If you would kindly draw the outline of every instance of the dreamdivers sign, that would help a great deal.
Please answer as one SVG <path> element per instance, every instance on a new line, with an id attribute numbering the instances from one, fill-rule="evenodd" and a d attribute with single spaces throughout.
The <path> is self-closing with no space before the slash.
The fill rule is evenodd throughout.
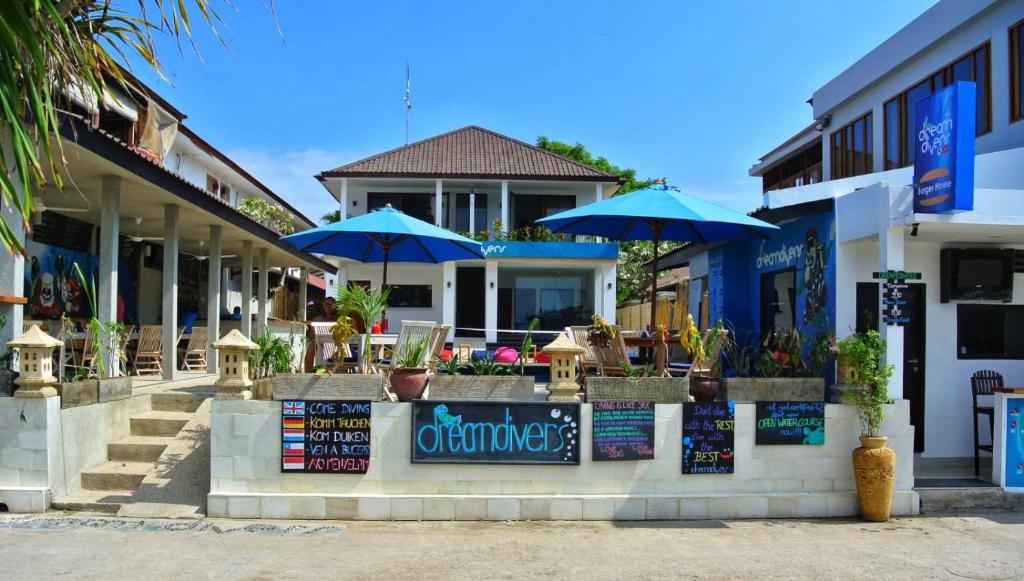
<path id="1" fill-rule="evenodd" d="M 959 81 L 918 101 L 916 105 L 914 145 L 916 149 L 913 181 L 914 189 L 914 213 L 944 213 L 973 210 L 975 129 L 976 123 L 976 88 L 974 83 Z"/>

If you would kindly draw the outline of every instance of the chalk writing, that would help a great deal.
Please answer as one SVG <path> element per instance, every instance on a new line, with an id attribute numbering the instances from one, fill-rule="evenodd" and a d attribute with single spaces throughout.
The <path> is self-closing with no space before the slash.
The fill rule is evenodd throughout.
<path id="1" fill-rule="evenodd" d="M 683 474 L 728 474 L 734 472 L 734 449 L 735 405 L 733 401 L 725 402 L 687 403 L 683 404 L 683 432 L 682 447 L 683 459 L 682 468 Z"/>
<path id="2" fill-rule="evenodd" d="M 789 401 L 761 401 L 756 403 L 755 444 L 760 445 L 823 445 L 825 438 L 824 402 L 818 401 L 811 402 Z"/>
<path id="3" fill-rule="evenodd" d="M 333 473 L 365 474 L 368 470 L 371 451 L 370 439 L 371 419 L 371 402 L 345 401 L 283 401 L 282 406 L 282 472 Z"/>
<path id="4" fill-rule="evenodd" d="M 592 457 L 593 461 L 643 460 L 654 459 L 655 403 L 650 401 L 610 401 L 593 403 L 592 434 Z"/>

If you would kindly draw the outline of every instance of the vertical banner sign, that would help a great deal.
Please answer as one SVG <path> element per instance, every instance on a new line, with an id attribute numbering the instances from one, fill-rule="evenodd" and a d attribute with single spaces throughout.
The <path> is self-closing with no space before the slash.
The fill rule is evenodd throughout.
<path id="1" fill-rule="evenodd" d="M 1014 397 L 1008 397 L 1005 402 L 1006 414 L 1006 430 L 1003 449 L 1005 457 L 1003 484 L 1004 488 L 1015 488 L 1024 489 L 1024 430 L 1021 425 L 1024 408 L 1024 398 Z"/>
<path id="2" fill-rule="evenodd" d="M 958 81 L 918 101 L 915 110 L 914 140 L 915 152 L 913 185 L 914 189 L 914 213 L 946 213 L 973 210 L 975 129 L 976 125 L 976 85 L 972 82 Z"/>
<path id="3" fill-rule="evenodd" d="M 735 406 L 734 401 L 701 403 L 697 402 L 683 403 L 682 474 L 730 474 L 734 472 L 734 444 Z"/>
<path id="4" fill-rule="evenodd" d="M 418 463 L 560 464 L 579 465 L 579 444 L 581 440 L 580 403 L 450 401 L 413 400 L 411 462 Z"/>
<path id="5" fill-rule="evenodd" d="M 825 404 L 821 401 L 806 402 L 802 401 L 757 401 L 756 406 L 755 445 L 823 445 L 825 441 L 825 419 L 824 414 Z"/>
<path id="6" fill-rule="evenodd" d="M 892 326 L 904 326 L 912 323 L 911 314 L 915 308 L 910 301 L 906 280 L 920 280 L 922 275 L 918 272 L 892 271 L 874 272 L 874 279 L 882 279 L 882 317 L 885 324 Z"/>
<path id="7" fill-rule="evenodd" d="M 371 404 L 367 401 L 282 401 L 282 472 L 366 474 L 369 465 L 370 457 Z"/>
<path id="8" fill-rule="evenodd" d="M 592 461 L 621 461 L 654 459 L 655 419 L 655 403 L 651 401 L 605 401 L 593 403 L 592 434 Z"/>

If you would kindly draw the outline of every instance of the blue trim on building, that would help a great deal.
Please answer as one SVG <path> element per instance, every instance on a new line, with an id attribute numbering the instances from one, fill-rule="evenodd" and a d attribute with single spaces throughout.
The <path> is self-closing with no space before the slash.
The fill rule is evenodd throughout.
<path id="1" fill-rule="evenodd" d="M 512 258 L 583 259 L 616 260 L 618 256 L 618 245 L 614 243 L 568 242 L 538 242 L 488 241 L 483 243 L 483 253 L 489 259 Z"/>

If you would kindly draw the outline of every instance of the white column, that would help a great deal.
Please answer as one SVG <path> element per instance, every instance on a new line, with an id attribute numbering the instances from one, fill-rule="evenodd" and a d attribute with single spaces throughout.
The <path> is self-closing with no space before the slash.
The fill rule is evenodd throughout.
<path id="1" fill-rule="evenodd" d="M 603 291 L 604 285 L 604 273 L 602 268 L 600 266 L 593 268 L 592 299 L 592 313 L 603 317 L 605 316 L 604 307 L 604 295 Z"/>
<path id="2" fill-rule="evenodd" d="M 904 270 L 904 233 L 902 225 L 891 227 L 890 214 L 890 188 L 884 188 L 880 196 L 879 221 L 879 270 Z M 904 327 L 887 325 L 880 317 L 879 330 L 881 337 L 886 343 L 884 363 L 894 365 L 894 372 L 888 387 L 890 399 L 904 399 L 903 375 L 904 361 Z M 881 305 L 881 298 L 883 284 L 879 284 L 879 304 Z"/>
<path id="3" fill-rule="evenodd" d="M 253 262 L 252 241 L 244 241 L 242 251 L 241 294 L 241 309 L 240 332 L 248 338 L 252 338 L 251 310 L 252 300 L 252 282 Z"/>
<path id="4" fill-rule="evenodd" d="M 595 196 L 594 203 L 602 201 L 603 197 L 603 187 L 601 183 L 595 183 Z"/>
<path id="5" fill-rule="evenodd" d="M 304 266 L 300 268 L 299 283 L 298 311 L 297 314 L 298 320 L 303 321 L 307 320 L 308 284 L 309 273 L 307 267 Z"/>
<path id="6" fill-rule="evenodd" d="M 442 323 L 454 327 L 455 317 L 456 267 L 455 262 L 447 262 L 442 264 L 443 270 L 443 278 Z"/>
<path id="7" fill-rule="evenodd" d="M 477 230 L 476 231 L 475 218 L 475 193 L 469 193 L 469 232 L 475 235 Z"/>
<path id="8" fill-rule="evenodd" d="M 24 297 L 25 289 L 25 273 L 24 269 L 25 259 L 24 255 L 0 251 L 0 294 L 15 297 Z M 20 304 L 0 303 L 0 313 L 7 318 L 7 325 L 0 330 L 0 346 L 5 346 L 10 341 L 21 336 L 23 327 L 24 306 Z M 24 243 L 26 235 L 20 215 L 14 212 L 1 212 L 0 219 L 8 224 L 17 239 Z M 8 153 L 8 145 L 0 139 L 0 146 L 4 147 L 4 154 Z M 14 187 L 20 196 L 21 189 L 15 179 Z M 17 358 L 12 361 L 12 367 L 16 370 Z M 56 332 L 51 330 L 51 334 L 56 335 Z"/>
<path id="9" fill-rule="evenodd" d="M 163 245 L 162 298 L 163 302 L 162 317 L 162 364 L 164 380 L 174 380 L 177 372 L 178 306 L 178 263 L 179 241 L 179 206 L 169 204 L 164 206 L 164 238 Z"/>
<path id="10" fill-rule="evenodd" d="M 435 209 L 434 213 L 435 219 L 435 225 L 439 227 L 442 225 L 442 210 L 443 206 L 442 202 L 443 196 L 443 182 L 440 178 L 435 181 L 435 197 L 434 201 Z"/>
<path id="11" fill-rule="evenodd" d="M 230 267 L 224 267 L 222 266 L 220 275 L 221 277 L 221 286 L 220 307 L 223 312 L 228 312 L 228 292 L 230 288 Z"/>
<path id="12" fill-rule="evenodd" d="M 348 179 L 342 177 L 339 198 L 339 220 L 345 220 L 347 215 L 348 199 Z"/>
<path id="13" fill-rule="evenodd" d="M 259 273 L 258 278 L 257 333 L 262 334 L 266 332 L 268 319 L 267 304 L 269 291 L 268 270 L 268 249 L 262 246 L 259 250 L 259 264 L 258 262 Z"/>
<path id="14" fill-rule="evenodd" d="M 486 261 L 485 266 L 485 325 L 486 329 L 485 336 L 485 340 L 489 342 L 497 342 L 498 313 L 498 263 L 495 261 Z"/>
<path id="15" fill-rule="evenodd" d="M 610 264 L 601 267 L 603 283 L 601 292 L 598 296 L 603 302 L 603 315 L 606 321 L 611 324 L 616 324 L 616 295 L 617 291 L 616 264 Z"/>
<path id="16" fill-rule="evenodd" d="M 96 315 L 102 323 L 111 323 L 118 320 L 117 306 L 118 290 L 119 230 L 120 217 L 119 213 L 121 182 L 120 176 L 104 175 L 102 181 L 101 206 L 101 224 L 99 246 L 99 277 L 97 293 L 98 311 Z M 107 333 L 102 333 L 102 342 L 106 346 L 105 359 L 105 373 L 111 377 L 118 375 L 119 364 L 114 343 L 116 339 Z"/>
<path id="17" fill-rule="evenodd" d="M 507 232 L 510 228 L 509 222 L 510 220 L 510 200 L 509 189 L 507 180 L 503 180 L 501 183 L 501 196 L 500 200 L 501 208 L 501 219 L 503 231 Z"/>
<path id="18" fill-rule="evenodd" d="M 225 294 L 221 286 L 223 274 L 222 263 L 222 227 L 218 225 L 211 225 L 209 229 L 210 243 L 208 272 L 207 305 L 207 328 L 209 340 L 207 350 L 207 372 L 213 374 L 218 373 L 217 351 L 211 346 L 220 336 L 221 295 Z"/>

